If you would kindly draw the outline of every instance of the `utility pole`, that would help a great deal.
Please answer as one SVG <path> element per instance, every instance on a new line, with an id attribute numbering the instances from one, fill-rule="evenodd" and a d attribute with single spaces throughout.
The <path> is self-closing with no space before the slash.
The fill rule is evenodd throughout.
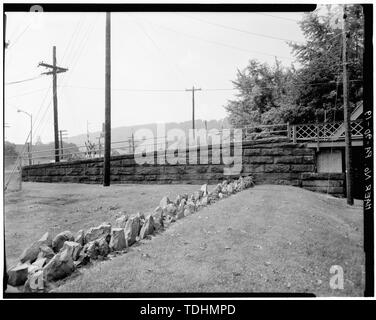
<path id="1" fill-rule="evenodd" d="M 59 133 L 58 126 L 58 112 L 57 89 L 57 73 L 61 73 L 69 70 L 66 68 L 58 67 L 56 64 L 56 46 L 53 46 L 53 63 L 52 65 L 41 62 L 40 62 L 38 66 L 42 66 L 50 69 L 50 71 L 41 74 L 50 75 L 52 74 L 53 78 L 53 96 L 54 118 L 54 126 L 55 158 L 55 162 L 59 162 L 59 136 L 58 131 Z"/>
<path id="2" fill-rule="evenodd" d="M 106 17 L 105 40 L 105 128 L 104 151 L 104 157 L 103 180 L 103 186 L 110 186 L 110 167 L 111 145 L 111 16 L 110 12 L 106 12 Z"/>
<path id="3" fill-rule="evenodd" d="M 352 161 L 351 138 L 351 122 L 350 113 L 348 105 L 348 86 L 347 63 L 347 45 L 346 22 L 346 5 L 343 5 L 343 15 L 342 24 L 343 22 L 342 31 L 342 53 L 343 75 L 343 94 L 344 114 L 345 136 L 345 154 L 346 186 L 347 202 L 349 205 L 353 205 L 352 184 L 352 167 L 351 169 Z"/>
<path id="4" fill-rule="evenodd" d="M 195 91 L 200 91 L 203 89 L 199 88 L 195 88 L 193 85 L 192 89 L 187 89 L 184 91 L 191 91 L 192 93 L 192 129 L 194 130 L 195 128 L 195 99 L 194 97 Z M 194 135 L 194 131 L 193 132 Z"/>

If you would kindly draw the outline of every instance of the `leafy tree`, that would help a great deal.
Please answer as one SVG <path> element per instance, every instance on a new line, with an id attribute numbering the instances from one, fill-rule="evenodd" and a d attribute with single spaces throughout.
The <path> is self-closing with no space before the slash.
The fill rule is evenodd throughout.
<path id="1" fill-rule="evenodd" d="M 280 123 L 284 121 L 282 109 L 286 109 L 291 102 L 291 98 L 290 94 L 295 72 L 294 68 L 283 68 L 278 60 L 275 61 L 275 66 L 270 67 L 266 64 L 262 64 L 255 60 L 250 60 L 248 66 L 242 71 L 238 70 L 237 76 L 237 80 L 233 81 L 235 88 L 240 90 L 236 100 L 229 101 L 225 108 L 229 114 L 229 119 L 232 125 L 236 127 L 241 127 L 247 125 L 267 124 L 274 123 Z"/>
<path id="2" fill-rule="evenodd" d="M 16 150 L 16 145 L 7 141 L 5 141 L 4 148 L 4 163 L 6 167 L 10 165 L 14 164 L 19 154 L 18 153 Z"/>
<path id="3" fill-rule="evenodd" d="M 327 120 L 339 120 L 343 119 L 342 73 L 343 69 L 342 62 L 342 26 L 332 18 L 342 19 L 342 8 L 328 5 L 326 15 L 320 15 L 316 12 L 306 14 L 300 25 L 307 40 L 305 44 L 297 44 L 289 43 L 293 51 L 302 67 L 298 70 L 296 81 L 297 94 L 295 103 L 298 109 L 298 117 L 290 120 L 294 122 L 324 121 L 325 113 Z M 347 54 L 349 82 L 349 101 L 354 104 L 362 100 L 363 85 L 362 80 L 364 37 L 362 5 L 347 6 L 346 14 L 347 34 Z"/>
<path id="4" fill-rule="evenodd" d="M 237 79 L 232 83 L 239 92 L 235 100 L 228 101 L 225 107 L 229 115 L 229 120 L 233 126 L 238 127 L 249 125 L 265 124 L 322 122 L 326 116 L 327 121 L 343 120 L 342 71 L 342 30 L 340 25 L 333 20 L 333 15 L 338 20 L 342 20 L 341 7 L 329 5 L 323 8 L 327 13 L 323 15 L 317 12 L 307 13 L 300 23 L 300 27 L 306 39 L 304 44 L 289 43 L 300 67 L 296 70 L 293 65 L 287 68 L 283 68 L 277 59 L 273 67 L 251 60 L 246 68 L 242 71 L 238 70 Z M 346 16 L 347 32 L 347 53 L 349 81 L 349 100 L 352 106 L 358 102 L 362 101 L 363 86 L 362 79 L 364 41 L 363 14 L 361 5 L 347 6 Z"/>

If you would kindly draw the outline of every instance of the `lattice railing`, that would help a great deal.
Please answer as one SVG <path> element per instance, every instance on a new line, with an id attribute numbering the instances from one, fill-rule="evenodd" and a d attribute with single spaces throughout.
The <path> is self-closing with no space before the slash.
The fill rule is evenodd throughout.
<path id="1" fill-rule="evenodd" d="M 345 138 L 345 131 L 344 122 L 333 122 L 329 123 L 317 123 L 294 125 L 290 127 L 290 135 L 293 139 L 303 141 L 316 141 L 341 140 Z M 357 120 L 358 121 L 351 121 L 351 132 L 352 136 L 357 138 L 362 137 L 362 131 L 363 129 L 362 122 Z"/>

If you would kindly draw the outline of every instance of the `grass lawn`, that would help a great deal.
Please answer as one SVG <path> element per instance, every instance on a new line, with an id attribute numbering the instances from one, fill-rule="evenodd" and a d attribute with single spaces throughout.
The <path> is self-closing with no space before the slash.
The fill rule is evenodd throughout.
<path id="1" fill-rule="evenodd" d="M 54 290 L 60 292 L 309 292 L 322 296 L 362 296 L 364 288 L 363 213 L 362 203 L 358 200 L 353 207 L 348 206 L 345 199 L 337 199 L 302 189 L 288 186 L 261 185 L 234 195 L 172 224 L 166 231 L 130 248 L 129 252 L 107 261 L 97 262 L 91 267 L 78 270 Z M 98 224 L 106 220 L 111 221 L 122 208 L 131 213 L 153 209 L 164 194 L 174 194 L 196 190 L 199 186 L 153 185 L 121 185 L 108 188 L 86 185 L 68 185 L 24 184 L 23 196 L 10 195 L 6 202 L 6 238 L 7 256 L 17 257 L 22 246 L 38 238 L 46 229 L 55 233 L 65 229 L 76 230 Z M 332 265 L 340 265 L 344 271 L 344 290 L 332 290 L 329 285 L 331 275 L 329 270 Z M 112 205 L 120 207 L 115 210 L 109 209 Z M 56 190 L 60 191 L 56 197 Z"/>
<path id="2" fill-rule="evenodd" d="M 60 232 L 67 230 L 74 232 L 96 226 L 106 221 L 112 222 L 123 213 L 132 214 L 143 212 L 153 211 L 164 195 L 168 195 L 173 201 L 177 194 L 191 193 L 200 187 L 193 185 L 129 185 L 125 184 L 106 187 L 95 185 L 51 183 L 41 183 L 23 182 L 21 191 L 6 193 L 5 198 L 5 240 L 7 263 L 9 267 L 18 262 L 18 258 L 26 246 L 37 240 L 47 231 L 54 236 Z"/>

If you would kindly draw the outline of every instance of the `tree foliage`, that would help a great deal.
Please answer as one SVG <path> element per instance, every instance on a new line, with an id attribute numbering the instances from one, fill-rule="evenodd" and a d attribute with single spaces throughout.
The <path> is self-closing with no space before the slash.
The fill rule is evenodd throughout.
<path id="1" fill-rule="evenodd" d="M 229 119 L 233 126 L 240 127 L 245 125 L 292 123 L 322 122 L 325 118 L 330 121 L 343 119 L 342 72 L 342 32 L 341 25 L 336 23 L 335 19 L 341 21 L 342 17 L 341 8 L 337 6 L 325 6 L 325 15 L 317 12 L 307 13 L 300 23 L 300 27 L 306 39 L 305 44 L 289 43 L 300 67 L 295 69 L 293 64 L 289 67 L 283 67 L 279 61 L 275 60 L 275 65 L 271 67 L 266 64 L 261 64 L 255 60 L 250 60 L 248 66 L 242 71 L 238 70 L 237 79 L 232 83 L 239 92 L 236 99 L 229 101 L 225 107 L 229 115 Z M 346 16 L 347 34 L 347 64 L 349 79 L 349 101 L 353 105 L 362 100 L 363 85 L 362 80 L 364 37 L 362 5 L 347 6 Z"/>
<path id="2" fill-rule="evenodd" d="M 6 167 L 10 165 L 14 164 L 17 159 L 18 155 L 18 153 L 16 150 L 16 145 L 7 141 L 5 141 L 4 146 L 4 163 Z"/>

